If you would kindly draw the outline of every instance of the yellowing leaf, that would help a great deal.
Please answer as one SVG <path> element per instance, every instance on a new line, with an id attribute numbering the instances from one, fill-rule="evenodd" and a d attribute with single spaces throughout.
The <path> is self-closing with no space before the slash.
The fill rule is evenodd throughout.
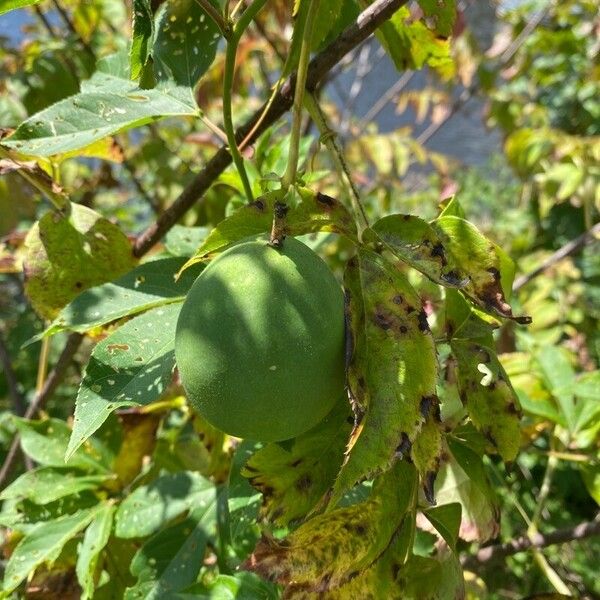
<path id="1" fill-rule="evenodd" d="M 435 400 L 437 365 L 435 346 L 420 299 L 403 274 L 394 266 L 375 253 L 361 248 L 357 257 L 349 262 L 345 277 L 348 319 L 350 332 L 349 341 L 352 346 L 352 355 L 348 371 L 348 384 L 357 422 L 348 445 L 345 462 L 335 483 L 331 500 L 331 507 L 358 481 L 387 468 L 395 456 L 410 456 L 412 444 L 431 405 Z"/>
<path id="2" fill-rule="evenodd" d="M 372 565 L 383 553 L 401 524 L 405 515 L 414 506 L 417 480 L 414 468 L 405 461 L 398 461 L 394 468 L 376 481 L 369 499 L 364 502 L 323 514 L 310 519 L 281 541 L 269 538 L 262 538 L 244 566 L 271 580 L 288 586 L 287 593 L 304 590 L 318 592 L 324 592 L 338 587 Z"/>

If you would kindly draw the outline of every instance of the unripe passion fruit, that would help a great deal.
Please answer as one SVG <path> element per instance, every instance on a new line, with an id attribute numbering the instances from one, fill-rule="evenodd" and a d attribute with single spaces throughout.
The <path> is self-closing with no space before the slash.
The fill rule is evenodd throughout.
<path id="1" fill-rule="evenodd" d="M 341 288 L 324 261 L 303 243 L 288 237 L 279 249 L 272 248 L 266 240 L 253 238 L 242 242 L 224 252 L 209 264 L 193 285 L 182 307 L 176 330 L 175 353 L 181 379 L 191 405 L 214 426 L 234 436 L 263 441 L 276 441 L 292 438 L 308 430 L 326 416 L 342 393 L 344 378 L 344 308 Z"/>

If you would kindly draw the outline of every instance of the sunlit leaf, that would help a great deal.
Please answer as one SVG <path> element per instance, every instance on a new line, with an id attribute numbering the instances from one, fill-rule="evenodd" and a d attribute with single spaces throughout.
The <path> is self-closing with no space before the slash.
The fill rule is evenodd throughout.
<path id="1" fill-rule="evenodd" d="M 215 501 L 216 493 L 214 484 L 194 472 L 179 472 L 174 474 L 166 474 L 146 485 L 139 487 L 129 495 L 125 499 L 120 505 L 115 516 L 115 532 L 118 537 L 125 538 L 143 537 L 155 533 L 166 523 L 190 510 L 206 511 Z"/>
<path id="2" fill-rule="evenodd" d="M 347 308 L 353 348 L 348 374 L 348 381 L 357 421 L 348 445 L 345 462 L 335 483 L 332 499 L 332 505 L 356 482 L 388 467 L 394 456 L 410 456 L 411 446 L 428 412 L 435 400 L 437 365 L 435 346 L 420 299 L 403 274 L 395 267 L 373 252 L 361 249 L 357 257 L 349 262 L 345 277 Z"/>
<path id="3" fill-rule="evenodd" d="M 362 503 L 328 512 L 308 520 L 281 541 L 263 537 L 244 566 L 269 579 L 288 586 L 289 591 L 300 590 L 323 592 L 340 586 L 375 562 L 383 553 L 401 524 L 407 511 L 412 509 L 415 499 L 417 479 L 415 469 L 404 461 L 399 461 L 391 470 L 376 481 L 369 499 Z"/>
<path id="4" fill-rule="evenodd" d="M 350 406 L 344 397 L 322 422 L 304 434 L 286 443 L 269 443 L 251 457 L 242 470 L 242 474 L 249 478 L 250 483 L 263 494 L 262 517 L 279 525 L 284 525 L 291 521 L 305 516 L 317 503 L 332 484 L 341 464 L 345 445 L 351 428 Z"/>
<path id="5" fill-rule="evenodd" d="M 112 527 L 115 506 L 111 503 L 105 503 L 100 506 L 99 510 L 86 530 L 83 540 L 79 548 L 76 566 L 76 572 L 79 583 L 82 589 L 81 599 L 86 600 L 92 598 L 95 592 L 97 579 L 96 574 L 98 562 L 101 554 L 108 541 Z"/>
<path id="6" fill-rule="evenodd" d="M 52 318 L 82 291 L 114 279 L 131 269 L 134 263 L 131 246 L 125 234 L 115 225 L 94 211 L 82 205 L 71 204 L 68 213 L 48 212 L 30 229 L 25 241 L 27 252 L 24 260 L 25 290 L 33 306 L 39 314 L 47 318 Z"/>
<path id="7" fill-rule="evenodd" d="M 13 10 L 30 6 L 37 4 L 41 0 L 0 0 L 0 15 Z"/>
<path id="8" fill-rule="evenodd" d="M 96 345 L 89 360 L 76 400 L 73 429 L 66 454 L 67 461 L 82 443 L 100 427 L 111 413 L 119 408 L 146 405 L 160 397 L 170 382 L 175 364 L 174 349 L 175 327 L 181 307 L 179 303 L 156 308 L 127 322 Z"/>

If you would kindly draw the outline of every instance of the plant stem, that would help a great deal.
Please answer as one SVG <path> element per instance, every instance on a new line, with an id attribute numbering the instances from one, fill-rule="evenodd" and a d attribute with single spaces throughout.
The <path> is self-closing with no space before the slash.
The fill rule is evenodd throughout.
<path id="1" fill-rule="evenodd" d="M 237 144 L 232 114 L 232 96 L 237 48 L 241 37 L 256 15 L 263 8 L 267 0 L 254 0 L 241 16 L 239 20 L 235 25 L 227 43 L 223 84 L 223 115 L 224 129 L 227 135 L 229 151 L 241 179 L 248 202 L 253 202 L 253 194 L 244 165 L 243 158 Z"/>
<path id="2" fill-rule="evenodd" d="M 305 105 L 321 136 L 320 141 L 326 146 L 332 157 L 339 174 L 340 179 L 345 182 L 349 196 L 351 200 L 356 219 L 361 222 L 362 227 L 359 226 L 359 230 L 369 227 L 368 219 L 358 191 L 351 178 L 343 152 L 338 142 L 336 133 L 330 128 L 325 115 L 313 94 L 307 93 L 304 99 Z"/>
<path id="3" fill-rule="evenodd" d="M 316 14 L 318 9 L 319 0 L 310 0 L 302 41 L 299 61 L 295 86 L 294 97 L 292 111 L 292 127 L 290 137 L 290 143 L 287 167 L 282 179 L 282 188 L 286 190 L 295 183 L 297 172 L 299 153 L 299 148 L 301 133 L 302 115 L 304 92 L 305 92 L 310 55 L 312 36 Z"/>
<path id="4" fill-rule="evenodd" d="M 204 11 L 213 21 L 219 29 L 221 33 L 226 40 L 231 36 L 231 23 L 226 19 L 223 16 L 215 7 L 210 0 L 196 0 L 196 1 Z"/>

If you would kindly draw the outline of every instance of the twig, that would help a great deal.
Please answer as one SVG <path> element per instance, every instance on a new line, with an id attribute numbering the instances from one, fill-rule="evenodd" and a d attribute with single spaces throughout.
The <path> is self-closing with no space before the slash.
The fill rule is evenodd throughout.
<path id="1" fill-rule="evenodd" d="M 224 38 L 227 40 L 231 34 L 231 23 L 224 18 L 219 12 L 212 4 L 209 0 L 196 0 L 196 1 L 212 20 L 216 24 Z"/>
<path id="2" fill-rule="evenodd" d="M 579 251 L 588 243 L 594 241 L 598 241 L 596 236 L 600 234 L 600 221 L 590 229 L 566 244 L 556 251 L 545 260 L 536 268 L 530 272 L 519 277 L 515 281 L 513 285 L 513 291 L 517 291 L 533 279 L 565 258 Z"/>
<path id="3" fill-rule="evenodd" d="M 325 76 L 349 51 L 358 46 L 409 0 L 377 0 L 360 14 L 356 21 L 343 32 L 326 48 L 314 57 L 309 66 L 306 86 L 309 91 L 313 91 Z M 138 257 L 146 253 L 174 226 L 181 216 L 199 200 L 217 178 L 231 163 L 231 157 L 226 147 L 222 146 L 213 156 L 202 170 L 183 191 L 180 195 L 159 217 L 156 222 L 149 227 L 137 238 L 133 253 Z M 251 142 L 282 116 L 292 106 L 295 77 L 291 77 L 284 83 L 272 104 L 265 119 L 252 137 Z M 260 108 L 236 133 L 236 139 L 241 141 L 251 129 L 262 113 L 264 108 Z"/>
<path id="4" fill-rule="evenodd" d="M 463 567 L 469 569 L 525 551 L 531 548 L 543 548 L 554 545 L 576 541 L 600 535 L 600 516 L 592 521 L 581 523 L 573 527 L 558 529 L 547 534 L 537 533 L 531 536 L 523 535 L 509 542 L 490 546 L 480 549 L 476 554 L 463 557 L 461 561 Z"/>
<path id="5" fill-rule="evenodd" d="M 36 395 L 24 414 L 24 418 L 29 419 L 33 418 L 39 410 L 43 408 L 48 400 L 52 395 L 64 376 L 69 365 L 74 355 L 80 346 L 83 336 L 78 333 L 71 333 L 68 338 L 64 348 L 55 366 L 49 374 L 40 390 Z M 0 471 L 0 488 L 1 490 L 10 474 L 19 454 L 19 436 L 15 435 L 10 448 Z"/>
<path id="6" fill-rule="evenodd" d="M 9 352 L 1 331 L 0 334 L 0 363 L 3 369 L 13 407 L 13 412 L 19 416 L 21 416 L 25 413 L 26 407 L 25 399 L 19 390 L 17 378 L 13 369 Z"/>

